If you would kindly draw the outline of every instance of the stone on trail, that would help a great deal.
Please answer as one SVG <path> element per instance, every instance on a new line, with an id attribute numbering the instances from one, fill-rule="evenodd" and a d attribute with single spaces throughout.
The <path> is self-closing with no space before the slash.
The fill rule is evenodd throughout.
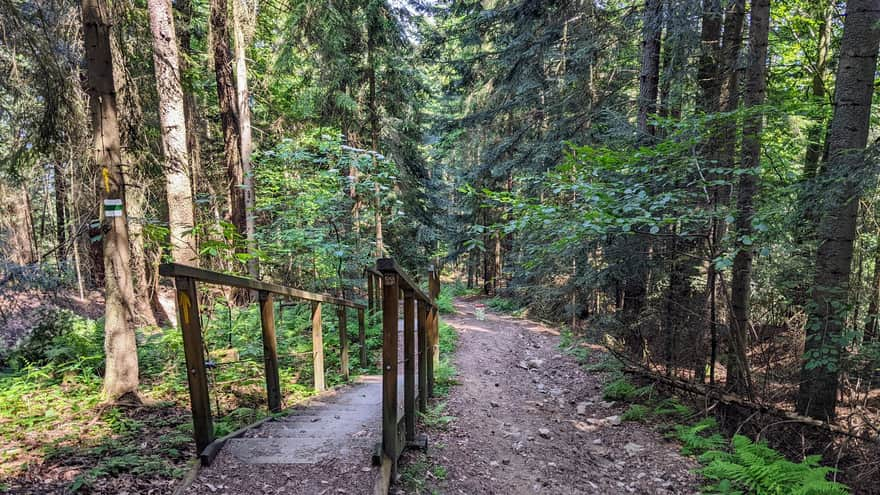
<path id="1" fill-rule="evenodd" d="M 608 424 L 615 426 L 620 425 L 622 421 L 620 416 L 618 415 L 614 415 L 612 416 L 606 417 L 605 420 Z"/>
<path id="2" fill-rule="evenodd" d="M 550 430 L 546 428 L 539 428 L 538 431 L 539 435 L 544 438 L 549 439 L 550 437 Z"/>
<path id="3" fill-rule="evenodd" d="M 526 360 L 525 359 L 525 364 L 528 370 L 529 369 L 537 369 L 544 365 L 544 360 L 542 359 L 533 357 Z"/>
<path id="4" fill-rule="evenodd" d="M 577 404 L 576 408 L 578 416 L 579 415 L 586 415 L 586 409 L 588 404 L 586 402 L 582 402 Z"/>
<path id="5" fill-rule="evenodd" d="M 633 442 L 629 442 L 624 446 L 624 450 L 630 455 L 634 455 L 644 450 L 644 447 L 636 443 Z"/>

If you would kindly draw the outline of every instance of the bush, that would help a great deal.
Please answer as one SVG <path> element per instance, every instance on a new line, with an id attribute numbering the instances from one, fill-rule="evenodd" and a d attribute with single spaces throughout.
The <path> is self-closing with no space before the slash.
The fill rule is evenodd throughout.
<path id="1" fill-rule="evenodd" d="M 496 311 L 509 313 L 520 309 L 520 305 L 512 299 L 510 299 L 497 296 L 488 300 L 486 303 L 489 307 Z"/>
<path id="2" fill-rule="evenodd" d="M 435 302 L 436 302 L 438 309 L 441 314 L 454 314 L 456 311 L 454 307 L 453 300 L 453 296 L 451 288 L 444 286 L 441 290 Z"/>
<path id="3" fill-rule="evenodd" d="M 13 369 L 21 369 L 28 365 L 67 365 L 75 363 L 97 372 L 102 365 L 103 359 L 103 325 L 96 321 L 83 318 L 67 310 L 52 309 L 46 312 L 31 333 L 13 349 L 8 358 L 9 364 Z"/>

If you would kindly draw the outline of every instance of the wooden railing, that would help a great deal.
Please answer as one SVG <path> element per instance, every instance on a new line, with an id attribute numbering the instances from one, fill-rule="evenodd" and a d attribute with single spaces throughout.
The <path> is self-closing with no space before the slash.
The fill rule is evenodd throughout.
<path id="1" fill-rule="evenodd" d="M 160 264 L 160 275 L 174 278 L 177 294 L 178 322 L 183 334 L 183 341 L 197 450 L 203 462 L 209 465 L 220 446 L 215 443 L 201 324 L 199 315 L 197 286 L 199 282 L 256 291 L 259 297 L 268 409 L 276 413 L 282 408 L 274 314 L 274 297 L 279 296 L 312 302 L 312 335 L 314 374 L 314 388 L 319 391 L 325 389 L 324 370 L 323 337 L 321 328 L 323 303 L 335 305 L 338 311 L 341 373 L 347 380 L 349 376 L 349 356 L 346 307 L 357 309 L 361 352 L 361 365 L 366 368 L 364 304 L 331 296 L 178 264 Z"/>
<path id="2" fill-rule="evenodd" d="M 438 334 L 438 313 L 435 301 L 440 289 L 438 276 L 434 269 L 429 270 L 429 294 L 425 293 L 414 281 L 393 259 L 384 258 L 377 261 L 375 272 L 381 273 L 383 348 L 382 453 L 384 462 L 390 462 L 392 472 L 396 472 L 397 461 L 405 447 L 426 447 L 426 438 L 416 436 L 416 403 L 421 412 L 427 411 L 427 398 L 433 396 L 434 380 L 434 366 L 439 358 Z M 399 353 L 399 308 L 401 296 L 403 300 L 403 357 L 404 370 L 403 377 L 404 399 L 403 416 L 400 417 L 398 406 L 398 382 L 400 358 Z"/>

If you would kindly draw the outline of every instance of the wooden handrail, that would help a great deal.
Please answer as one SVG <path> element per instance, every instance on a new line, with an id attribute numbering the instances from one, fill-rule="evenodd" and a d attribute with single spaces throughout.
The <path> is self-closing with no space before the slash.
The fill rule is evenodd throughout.
<path id="1" fill-rule="evenodd" d="M 398 458 L 406 447 L 427 448 L 427 439 L 416 432 L 416 410 L 427 413 L 427 398 L 434 395 L 433 384 L 434 361 L 438 350 L 438 307 L 432 296 L 439 291 L 439 279 L 433 267 L 429 272 L 430 295 L 426 294 L 413 280 L 411 276 L 390 257 L 377 260 L 376 271 L 381 273 L 383 350 L 382 445 L 382 453 L 391 463 L 392 476 L 396 471 Z M 403 394 L 404 402 L 403 419 L 398 414 L 398 376 L 400 363 L 403 363 Z M 403 320 L 402 330 L 404 343 L 402 361 L 399 348 L 400 316 Z M 399 314 L 401 298 L 403 303 L 403 314 Z M 374 271 L 367 269 L 366 273 L 375 276 Z"/>
<path id="2" fill-rule="evenodd" d="M 258 291 L 263 291 L 313 302 L 318 302 L 360 309 L 366 309 L 364 304 L 324 294 L 319 294 L 275 284 L 238 276 L 230 275 L 176 263 L 160 264 L 159 271 L 160 275 L 168 277 L 185 277 L 202 282 L 235 287 Z"/>
<path id="3" fill-rule="evenodd" d="M 203 464 L 210 465 L 226 438 L 215 440 L 209 392 L 200 315 L 198 305 L 198 282 L 227 286 L 256 291 L 259 297 L 267 399 L 269 409 L 273 412 L 279 412 L 282 407 L 282 398 L 275 326 L 274 295 L 281 295 L 311 302 L 312 355 L 314 387 L 318 392 L 325 389 L 322 320 L 322 303 L 336 305 L 340 345 L 340 358 L 341 374 L 348 380 L 349 372 L 347 318 L 347 308 L 357 309 L 358 331 L 362 366 L 367 367 L 366 351 L 365 305 L 344 299 L 274 284 L 174 263 L 160 265 L 160 275 L 175 278 L 177 297 L 178 322 L 183 335 L 183 344 L 186 363 L 196 447 Z"/>
<path id="4" fill-rule="evenodd" d="M 404 289 L 412 290 L 416 298 L 421 301 L 432 307 L 436 307 L 436 304 L 432 298 L 422 290 L 420 286 L 413 281 L 408 273 L 404 269 L 399 266 L 393 258 L 379 258 L 376 263 L 376 270 L 383 273 L 396 273 L 399 278 L 400 283 Z"/>

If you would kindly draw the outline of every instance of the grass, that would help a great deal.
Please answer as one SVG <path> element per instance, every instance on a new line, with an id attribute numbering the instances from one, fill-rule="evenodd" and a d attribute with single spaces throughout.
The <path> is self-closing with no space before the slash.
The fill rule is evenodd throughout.
<path id="1" fill-rule="evenodd" d="M 436 456 L 432 453 L 443 450 L 444 444 L 433 444 L 429 453 L 418 452 L 409 457 L 406 463 L 401 465 L 399 484 L 409 492 L 420 494 L 438 494 L 442 493 L 431 486 L 434 482 L 444 480 L 448 474 L 447 468 L 439 463 L 440 456 Z M 458 334 L 454 328 L 441 320 L 439 324 L 439 344 L 440 356 L 439 363 L 434 367 L 435 379 L 435 396 L 444 397 L 450 393 L 452 387 L 459 383 L 456 379 L 457 371 L 452 362 L 452 356 L 458 344 Z M 429 405 L 426 413 L 419 413 L 420 424 L 429 428 L 445 429 L 457 418 L 446 413 L 447 402 L 443 401 L 436 401 Z M 454 289 L 449 291 L 454 295 Z"/>
<path id="2" fill-rule="evenodd" d="M 422 424 L 430 428 L 437 427 L 444 427 L 456 419 L 454 416 L 444 414 L 446 406 L 446 402 L 439 402 L 429 407 L 425 413 L 419 413 Z"/>

